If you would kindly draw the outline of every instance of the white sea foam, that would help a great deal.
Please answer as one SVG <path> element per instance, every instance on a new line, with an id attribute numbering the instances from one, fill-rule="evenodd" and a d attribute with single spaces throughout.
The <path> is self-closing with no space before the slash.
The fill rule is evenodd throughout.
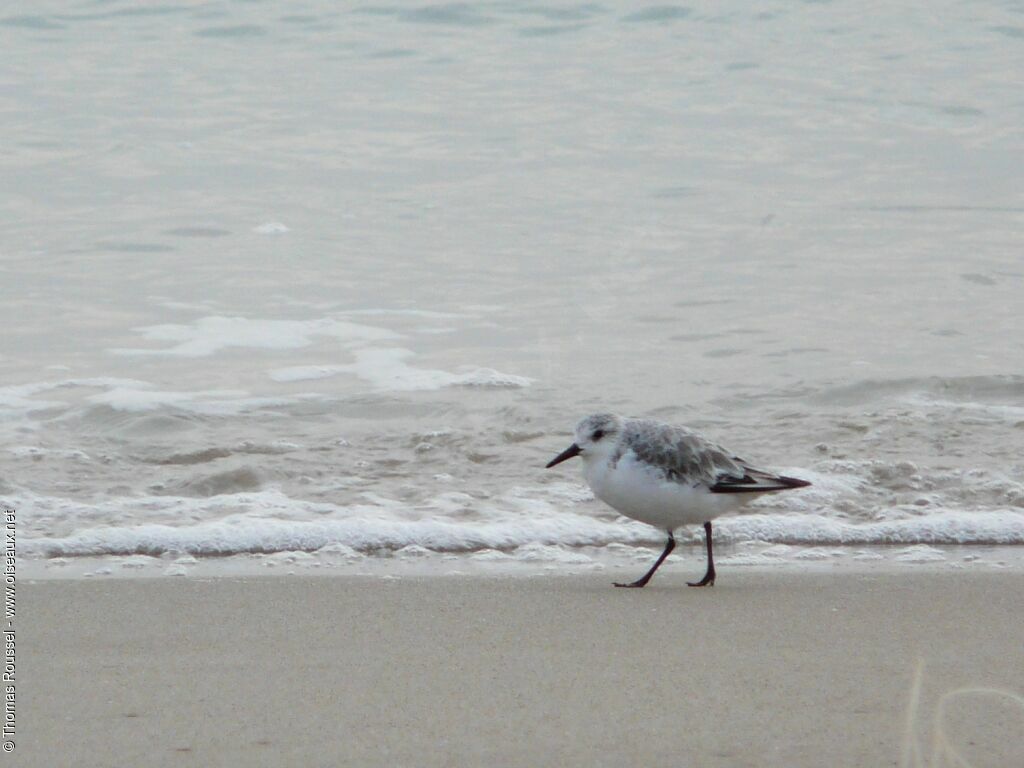
<path id="1" fill-rule="evenodd" d="M 404 348 L 365 348 L 354 351 L 355 362 L 350 364 L 299 366 L 276 369 L 269 372 L 269 377 L 278 382 L 289 382 L 320 379 L 342 374 L 352 374 L 369 383 L 378 391 L 420 391 L 440 389 L 446 387 L 463 387 L 493 389 L 530 387 L 533 380 L 526 377 L 503 373 L 489 368 L 477 368 L 459 373 L 414 367 L 405 361 L 415 356 L 412 351 Z"/>
<path id="2" fill-rule="evenodd" d="M 163 355 L 183 357 L 205 357 L 227 348 L 273 349 L 293 349 L 309 346 L 316 337 L 334 338 L 349 343 L 357 343 L 399 339 L 400 335 L 386 329 L 327 318 L 306 321 L 255 319 L 240 317 L 208 316 L 200 319 L 191 324 L 168 324 L 136 328 L 147 341 L 178 342 L 172 346 L 160 349 L 122 348 L 110 350 L 118 354 L 131 355 Z"/>
<path id="3" fill-rule="evenodd" d="M 339 543 L 332 543 L 315 550 L 315 554 L 322 558 L 337 558 L 352 561 L 362 559 L 364 555 L 351 547 L 347 545 Z"/>
<path id="4" fill-rule="evenodd" d="M 52 449 L 34 446 L 16 446 L 7 449 L 8 453 L 18 458 L 25 458 L 35 460 L 69 460 L 77 462 L 90 460 L 89 455 L 82 451 L 74 449 Z"/>
<path id="5" fill-rule="evenodd" d="M 399 348 L 369 348 L 355 351 L 356 361 L 347 369 L 380 390 L 397 391 L 429 390 L 452 386 L 480 386 L 500 388 L 519 388 L 529 386 L 533 381 L 525 377 L 504 374 L 488 369 L 477 369 L 462 373 L 451 373 L 439 370 L 415 368 L 404 362 L 414 354 L 411 350 Z"/>
<path id="6" fill-rule="evenodd" d="M 253 228 L 253 232 L 266 235 L 277 235 L 287 233 L 291 229 L 281 222 L 273 221 L 269 221 L 261 224 Z"/>
<path id="7" fill-rule="evenodd" d="M 480 428 L 432 412 L 416 425 L 355 427 L 350 414 L 363 418 L 364 402 L 342 403 L 343 418 L 331 421 L 335 403 L 312 395 L 257 397 L 238 389 L 205 389 L 189 392 L 157 387 L 137 379 L 102 377 L 50 381 L 5 388 L 6 394 L 30 401 L 68 396 L 61 413 L 43 415 L 62 429 L 41 435 L 37 418 L 12 424 L 6 456 L 13 469 L 0 479 L 0 501 L 19 509 L 23 550 L 37 555 L 140 554 L 186 551 L 204 555 L 315 549 L 336 544 L 369 555 L 414 546 L 442 552 L 513 551 L 530 543 L 558 547 L 646 545 L 633 554 L 643 560 L 662 537 L 652 528 L 617 517 L 571 474 L 543 473 L 540 467 L 564 442 L 564 435 L 552 435 L 513 408 L 496 415 L 489 403 Z M 788 473 L 813 480 L 813 487 L 756 501 L 749 515 L 716 521 L 716 538 L 724 542 L 758 541 L 804 548 L 825 545 L 1024 544 L 1024 485 L 1001 466 L 954 466 L 917 461 L 826 457 Z M 400 387 L 456 386 L 467 374 L 413 368 L 408 350 L 385 351 L 384 360 L 398 369 Z M 300 420 L 259 420 L 283 427 L 249 434 L 253 422 L 230 418 L 269 405 Z M 408 403 L 392 397 L 368 407 L 374 414 L 407 413 Z M 774 547 L 759 556 L 799 560 L 804 556 Z M 699 531 L 686 531 L 680 540 L 699 541 Z M 47 488 L 50 495 L 33 495 L 27 488 Z M 230 421 L 192 418 L 196 415 L 218 415 Z M 924 555 L 901 552 L 903 563 Z M 128 447 L 118 449 L 110 434 Z M 884 414 L 876 422 L 889 428 Z"/>
<path id="8" fill-rule="evenodd" d="M 0 417 L 22 417 L 35 412 L 68 407 L 68 402 L 63 400 L 47 400 L 35 399 L 34 395 L 67 389 L 107 389 L 119 387 L 134 388 L 144 388 L 150 385 L 146 382 L 133 379 L 110 377 L 96 377 L 92 378 L 76 378 L 37 382 L 0 388 Z"/>
<path id="9" fill-rule="evenodd" d="M 508 553 L 492 549 L 486 549 L 476 552 L 471 556 L 473 560 L 480 562 L 492 563 L 497 562 L 504 562 L 512 559 Z"/>
<path id="10" fill-rule="evenodd" d="M 857 552 L 853 555 L 853 559 L 863 561 L 881 560 L 885 558 L 882 554 L 875 552 L 862 550 Z"/>
<path id="11" fill-rule="evenodd" d="M 533 382 L 532 378 L 504 373 L 488 368 L 478 368 L 455 376 L 450 386 L 491 389 L 502 389 L 507 388 L 511 389 L 529 387 Z"/>
<path id="12" fill-rule="evenodd" d="M 106 390 L 84 397 L 85 403 L 107 406 L 117 411 L 139 413 L 170 409 L 204 415 L 227 416 L 236 415 L 257 409 L 288 405 L 322 397 L 313 393 L 300 393 L 285 397 L 251 396 L 247 391 L 230 389 L 220 390 L 170 391 L 154 389 L 151 383 L 134 379 L 107 377 L 99 377 L 40 382 L 0 389 L 0 417 L 14 418 L 48 410 L 68 410 L 73 403 L 67 400 L 40 399 L 33 396 L 43 393 L 80 389 L 95 389 Z M 81 451 L 22 446 L 7 449 L 17 456 L 58 457 L 80 460 L 86 455 Z"/>
<path id="13" fill-rule="evenodd" d="M 570 549 L 560 544 L 544 544 L 532 542 L 516 548 L 510 557 L 523 562 L 547 562 L 578 565 L 592 563 L 593 559 L 584 553 Z"/>
<path id="14" fill-rule="evenodd" d="M 460 552 L 489 548 L 508 549 L 537 542 L 572 546 L 597 543 L 613 538 L 609 525 L 589 520 L 581 521 L 569 516 L 560 520 L 542 521 L 513 521 L 472 525 L 436 520 L 401 521 L 361 517 L 347 520 L 304 521 L 252 518 L 245 515 L 232 515 L 222 520 L 190 526 L 145 525 L 90 529 L 62 538 L 24 540 L 24 552 L 29 556 L 89 555 L 142 553 L 157 554 L 167 551 L 184 551 L 205 555 L 227 555 L 242 552 L 313 551 L 334 543 L 343 543 L 359 551 L 397 550 L 414 544 L 435 551 Z M 634 538 L 646 538 L 634 532 Z"/>
<path id="15" fill-rule="evenodd" d="M 91 403 L 106 405 L 116 410 L 137 413 L 172 408 L 203 415 L 225 416 L 237 414 L 256 409 L 290 404 L 301 398 L 309 399 L 315 395 L 304 395 L 287 398 L 281 397 L 249 397 L 245 390 L 216 390 L 188 392 L 162 391 L 119 387 L 87 398 Z"/>
<path id="16" fill-rule="evenodd" d="M 894 559 L 897 561 L 911 563 L 923 563 L 944 561 L 946 558 L 945 554 L 940 550 L 925 544 L 917 544 L 897 552 Z"/>
<path id="17" fill-rule="evenodd" d="M 65 402 L 52 400 L 41 400 L 33 398 L 32 396 L 53 388 L 57 385 L 41 383 L 16 386 L 11 386 L 0 388 L 0 416 L 9 418 L 15 416 L 23 416 L 31 413 L 65 406 Z"/>
<path id="18" fill-rule="evenodd" d="M 461 505 L 439 500 L 415 512 L 399 503 L 371 495 L 367 504 L 345 506 L 289 498 L 279 491 L 270 490 L 224 494 L 203 498 L 166 496 L 141 498 L 129 503 L 136 525 L 97 525 L 102 521 L 123 519 L 126 502 L 91 504 L 72 503 L 59 499 L 34 498 L 29 506 L 21 503 L 24 499 L 0 499 L 30 510 L 21 549 L 28 556 L 189 553 L 196 555 L 226 555 L 248 552 L 314 551 L 340 545 L 339 554 L 346 555 L 350 550 L 367 553 L 419 547 L 438 552 L 509 551 L 524 547 L 562 547 L 659 544 L 663 535 L 650 527 L 621 519 L 610 520 L 555 507 L 550 502 L 511 495 L 487 504 L 476 503 L 478 517 L 466 520 Z M 893 521 L 853 524 L 820 515 L 750 515 L 716 520 L 716 539 L 722 542 L 760 541 L 804 545 L 926 544 L 1024 544 L 1024 512 L 1007 511 L 982 513 L 944 513 Z M 831 550 L 816 549 L 795 553 L 794 559 L 831 555 Z M 925 548 L 905 551 L 907 561 L 929 555 Z M 55 536 L 43 531 L 71 528 L 73 532 Z M 681 537 L 699 540 L 697 531 L 685 531 Z"/>
<path id="19" fill-rule="evenodd" d="M 416 559 L 429 556 L 433 554 L 432 550 L 417 544 L 410 544 L 401 548 L 394 552 L 394 556 L 400 559 Z"/>
<path id="20" fill-rule="evenodd" d="M 815 548 L 801 550 L 792 555 L 793 559 L 798 560 L 813 561 L 830 559 L 833 555 L 826 550 Z"/>

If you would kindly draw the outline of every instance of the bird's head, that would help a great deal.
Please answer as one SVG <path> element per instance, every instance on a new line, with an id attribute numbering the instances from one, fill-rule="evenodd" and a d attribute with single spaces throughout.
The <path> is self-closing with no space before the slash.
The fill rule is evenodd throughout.
<path id="1" fill-rule="evenodd" d="M 588 416 L 579 422 L 575 430 L 575 440 L 572 445 L 549 462 L 545 468 L 550 468 L 568 459 L 578 455 L 586 462 L 609 455 L 614 449 L 622 428 L 622 420 L 614 414 L 603 413 Z"/>

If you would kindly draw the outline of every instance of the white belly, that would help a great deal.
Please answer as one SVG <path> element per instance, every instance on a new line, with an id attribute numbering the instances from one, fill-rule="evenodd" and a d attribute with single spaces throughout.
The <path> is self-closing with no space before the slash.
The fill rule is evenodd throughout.
<path id="1" fill-rule="evenodd" d="M 700 524 L 738 509 L 751 500 L 752 494 L 729 494 L 713 493 L 704 485 L 695 486 L 665 479 L 648 465 L 638 461 L 632 451 L 627 451 L 613 468 L 605 461 L 584 462 L 584 477 L 597 497 L 624 515 L 664 530 L 673 530 L 681 526 Z"/>

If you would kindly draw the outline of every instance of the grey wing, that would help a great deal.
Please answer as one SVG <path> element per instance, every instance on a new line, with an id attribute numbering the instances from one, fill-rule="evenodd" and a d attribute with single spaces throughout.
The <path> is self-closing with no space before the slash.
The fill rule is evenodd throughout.
<path id="1" fill-rule="evenodd" d="M 689 485 L 706 485 L 713 489 L 722 479 L 732 477 L 741 478 L 747 473 L 741 463 L 726 450 L 687 428 L 637 420 L 629 425 L 629 444 L 639 459 L 661 470 L 668 480 Z"/>
<path id="2" fill-rule="evenodd" d="M 639 420 L 630 424 L 631 437 L 630 444 L 639 459 L 659 468 L 669 480 L 690 485 L 706 485 L 713 493 L 761 493 L 809 486 L 810 482 L 776 474 L 753 467 L 721 446 L 686 428 Z"/>

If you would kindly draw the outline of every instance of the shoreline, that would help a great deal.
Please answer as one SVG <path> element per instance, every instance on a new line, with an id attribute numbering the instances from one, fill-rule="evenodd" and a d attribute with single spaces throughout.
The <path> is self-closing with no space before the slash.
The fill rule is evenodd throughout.
<path id="1" fill-rule="evenodd" d="M 641 575 L 660 553 L 661 547 L 614 545 L 602 547 L 569 547 L 537 545 L 514 551 L 486 550 L 459 554 L 438 552 L 416 547 L 368 555 L 340 545 L 315 552 L 294 551 L 201 557 L 179 552 L 157 556 L 139 555 L 90 557 L 18 558 L 18 578 L 33 581 L 92 579 L 105 580 L 172 577 L 199 578 L 242 578 L 285 575 L 289 576 L 407 578 L 449 576 L 470 578 L 531 577 L 546 575 L 581 575 L 604 572 L 618 579 L 634 570 Z M 880 572 L 1024 572 L 1024 545 L 967 545 L 895 544 L 864 546 L 795 546 L 756 542 L 716 545 L 716 562 L 721 574 L 771 572 L 870 574 Z M 705 564 L 702 542 L 680 544 L 662 567 L 665 572 L 680 572 L 699 578 Z"/>

